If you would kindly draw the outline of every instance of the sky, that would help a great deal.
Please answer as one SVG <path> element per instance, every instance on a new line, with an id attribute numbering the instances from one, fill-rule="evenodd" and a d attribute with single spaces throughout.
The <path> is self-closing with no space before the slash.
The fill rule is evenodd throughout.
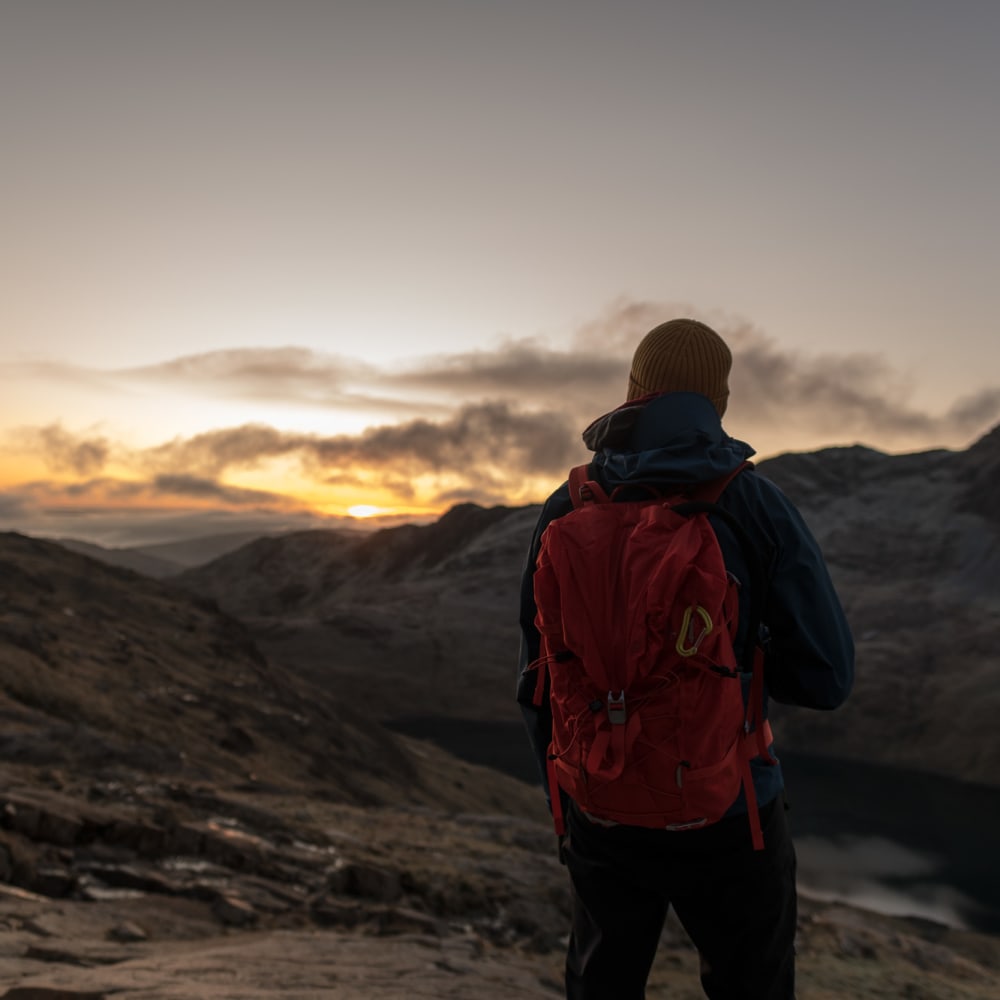
<path id="1" fill-rule="evenodd" d="M 273 530 L 331 523 L 353 511 L 392 520 L 430 518 L 455 503 L 537 503 L 587 456 L 579 434 L 592 418 L 622 402 L 631 351 L 650 327 L 681 314 L 711 323 L 729 342 L 735 357 L 726 430 L 767 455 L 858 443 L 890 452 L 965 447 L 1000 421 L 1000 59 L 1000 5 L 992 0 L 755 1 L 387 0 L 0 0 L 0 211 L 0 529 L 126 545 L 226 530 Z"/>

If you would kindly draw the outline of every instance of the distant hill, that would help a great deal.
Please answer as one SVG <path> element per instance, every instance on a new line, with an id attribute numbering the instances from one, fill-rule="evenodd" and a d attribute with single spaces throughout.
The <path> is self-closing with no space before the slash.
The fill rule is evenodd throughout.
<path id="1" fill-rule="evenodd" d="M 227 532 L 182 539 L 177 541 L 138 546 L 131 550 L 155 559 L 161 559 L 183 568 L 197 566 L 234 550 L 262 536 L 261 531 L 242 531 L 238 532 Z"/>
<path id="2" fill-rule="evenodd" d="M 774 707 L 782 745 L 796 749 L 907 766 L 989 784 L 1000 784 L 1000 731 L 994 722 L 1000 709 L 1000 486 L 1000 427 L 965 451 L 890 455 L 860 446 L 786 455 L 761 463 L 758 470 L 781 486 L 802 511 L 825 552 L 858 642 L 858 680 L 849 705 L 830 714 Z M 512 701 L 518 639 L 518 583 L 537 508 L 489 509 L 463 504 L 432 525 L 389 529 L 358 538 L 317 531 L 261 540 L 175 578 L 180 585 L 214 598 L 226 611 L 246 622 L 269 654 L 290 669 L 360 700 L 382 718 L 417 714 L 489 719 L 517 717 Z"/>
<path id="3" fill-rule="evenodd" d="M 187 568 L 202 564 L 234 550 L 260 537 L 262 533 L 243 531 L 187 538 L 176 541 L 141 546 L 109 547 L 70 538 L 55 539 L 62 546 L 108 564 L 123 567 L 153 578 L 163 578 L 174 575 Z"/>
<path id="4" fill-rule="evenodd" d="M 174 575 L 186 568 L 183 563 L 151 555 L 141 549 L 133 548 L 113 548 L 71 538 L 57 538 L 56 542 L 63 547 L 107 564 L 128 569 L 152 578 L 163 578 Z"/>

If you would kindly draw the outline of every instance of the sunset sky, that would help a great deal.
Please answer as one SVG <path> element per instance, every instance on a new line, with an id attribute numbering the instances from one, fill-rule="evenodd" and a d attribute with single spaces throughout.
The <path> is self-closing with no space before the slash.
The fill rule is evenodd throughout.
<path id="1" fill-rule="evenodd" d="M 767 454 L 858 442 L 889 451 L 965 446 L 1000 420 L 1000 2 L 989 0 L 618 1 L 476 0 L 0 0 L 0 123 L 3 145 L 0 268 L 0 529 L 128 545 L 214 531 L 305 526 L 364 504 L 392 516 L 425 517 L 460 501 L 518 504 L 540 501 L 586 453 L 578 435 L 591 418 L 622 401 L 631 350 L 650 326 L 678 314 L 707 320 L 729 340 L 736 358 L 726 430 Z"/>

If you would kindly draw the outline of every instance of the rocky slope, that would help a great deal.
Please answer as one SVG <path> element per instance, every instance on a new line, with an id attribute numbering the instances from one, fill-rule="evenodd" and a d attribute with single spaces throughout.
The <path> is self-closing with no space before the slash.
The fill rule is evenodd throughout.
<path id="1" fill-rule="evenodd" d="M 218 611 L 212 603 L 124 570 L 104 565 L 50 543 L 9 534 L 0 536 L 0 651 L 4 670 L 0 682 L 0 755 L 11 764 L 58 767 L 71 758 L 75 780 L 112 783 L 133 772 L 159 780 L 302 788 L 312 794 L 365 804 L 398 799 L 400 786 L 408 788 L 411 802 L 441 802 L 439 788 L 430 796 L 412 756 L 398 738 L 375 725 L 361 706 L 345 702 L 335 690 L 316 686 L 266 660 L 242 625 Z"/>
<path id="2" fill-rule="evenodd" d="M 217 601 L 222 610 L 246 623 L 267 655 L 290 671 L 325 685 L 383 719 L 416 713 L 445 714 L 483 718 L 516 718 L 512 697 L 516 664 L 519 572 L 536 513 L 533 509 L 482 508 L 466 504 L 452 509 L 433 525 L 390 528 L 366 536 L 319 531 L 258 540 L 236 552 L 173 578 L 179 585 Z"/>
<path id="3" fill-rule="evenodd" d="M 776 712 L 783 734 L 797 747 L 918 768 L 965 780 L 1000 785 L 1000 732 L 995 723 L 1000 706 L 1000 528 L 997 486 L 1000 479 L 1000 428 L 963 453 L 936 452 L 892 457 L 862 448 L 832 449 L 812 455 L 787 455 L 764 464 L 761 471 L 779 484 L 802 510 L 826 554 L 857 640 L 857 684 L 848 705 L 834 714 Z"/>

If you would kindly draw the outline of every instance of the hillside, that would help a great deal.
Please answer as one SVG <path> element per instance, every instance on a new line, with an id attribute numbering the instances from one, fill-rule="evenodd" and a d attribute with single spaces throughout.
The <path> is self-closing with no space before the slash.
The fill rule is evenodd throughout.
<path id="1" fill-rule="evenodd" d="M 312 687 L 307 680 L 266 660 L 242 624 L 217 610 L 213 603 L 123 569 L 104 565 L 51 543 L 5 533 L 0 538 L 0 715 L 3 720 L 0 747 L 5 764 L 62 767 L 71 761 L 75 781 L 121 782 L 134 773 L 164 781 L 212 782 L 221 786 L 296 789 L 337 801 L 359 804 L 399 801 L 402 788 L 411 803 L 449 799 L 420 768 L 408 746 L 342 701 L 335 691 Z M 455 805 L 473 806 L 467 794 L 455 797 Z"/>
<path id="2" fill-rule="evenodd" d="M 227 556 L 179 575 L 172 582 L 213 599 L 229 614 L 245 622 L 267 654 L 290 671 L 334 688 L 384 720 L 420 711 L 488 718 L 516 718 L 512 697 L 516 660 L 519 574 L 536 512 L 532 509 L 482 508 L 469 504 L 456 507 L 432 525 L 390 528 L 363 536 L 317 531 L 259 540 Z"/>

